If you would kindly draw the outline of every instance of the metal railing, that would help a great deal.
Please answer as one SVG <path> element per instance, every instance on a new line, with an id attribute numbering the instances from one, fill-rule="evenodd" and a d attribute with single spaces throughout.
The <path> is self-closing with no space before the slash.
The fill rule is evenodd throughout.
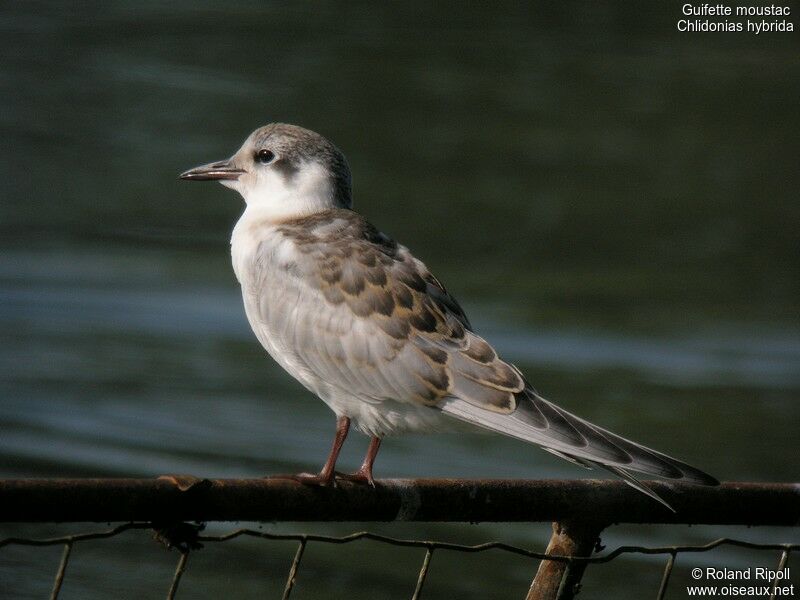
<path id="1" fill-rule="evenodd" d="M 791 543 L 760 544 L 724 538 L 699 545 L 653 547 L 627 546 L 601 551 L 598 535 L 613 523 L 638 523 L 797 526 L 800 521 L 800 486 L 792 484 L 725 483 L 715 488 L 647 482 L 677 510 L 673 513 L 619 481 L 593 480 L 561 481 L 477 480 L 381 480 L 375 488 L 343 482 L 335 488 L 314 488 L 283 479 L 215 480 L 173 476 L 154 479 L 0 480 L 0 522 L 124 522 L 111 529 L 45 539 L 14 537 L 0 540 L 0 547 L 64 545 L 50 598 L 57 599 L 68 568 L 72 549 L 76 544 L 116 536 L 128 530 L 149 529 L 167 546 L 179 549 L 180 556 L 166 598 L 175 598 L 192 553 L 208 543 L 220 543 L 244 536 L 261 540 L 291 540 L 299 543 L 286 578 L 283 599 L 290 596 L 299 575 L 304 553 L 309 544 L 346 544 L 366 539 L 394 546 L 421 548 L 425 552 L 412 598 L 421 598 L 435 552 L 504 552 L 541 561 L 526 599 L 571 599 L 580 589 L 582 577 L 587 565 L 607 563 L 625 554 L 665 555 L 666 561 L 656 598 L 664 598 L 679 553 L 705 552 L 725 545 L 777 552 L 776 575 L 769 584 L 770 597 L 780 595 L 784 582 L 777 578 L 800 545 Z M 213 521 L 315 521 L 522 522 L 553 521 L 553 534 L 544 553 L 501 542 L 467 545 L 428 540 L 402 539 L 363 531 L 345 536 L 271 533 L 245 528 L 218 535 L 204 535 L 202 523 Z"/>

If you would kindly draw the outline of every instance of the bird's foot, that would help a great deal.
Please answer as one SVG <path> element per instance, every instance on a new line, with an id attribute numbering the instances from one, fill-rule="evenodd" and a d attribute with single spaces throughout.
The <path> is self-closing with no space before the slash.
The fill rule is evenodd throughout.
<path id="1" fill-rule="evenodd" d="M 362 468 L 353 473 L 348 474 L 344 473 L 336 472 L 336 477 L 345 481 L 349 481 L 355 483 L 365 484 L 375 488 L 375 483 L 371 471 Z"/>
<path id="2" fill-rule="evenodd" d="M 336 487 L 335 474 L 333 473 L 329 474 L 321 473 L 315 474 L 303 472 L 304 473 L 292 474 L 283 474 L 266 476 L 267 479 L 285 479 L 295 481 L 305 485 L 321 487 Z"/>

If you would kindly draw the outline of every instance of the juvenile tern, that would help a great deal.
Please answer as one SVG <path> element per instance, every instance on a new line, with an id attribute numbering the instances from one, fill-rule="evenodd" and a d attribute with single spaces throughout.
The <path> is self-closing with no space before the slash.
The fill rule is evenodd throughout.
<path id="1" fill-rule="evenodd" d="M 694 467 L 619 436 L 578 417 L 539 396 L 516 367 L 502 360 L 490 344 L 474 331 L 459 304 L 436 277 L 408 249 L 386 236 L 352 209 L 351 174 L 346 159 L 336 146 L 319 134 L 294 125 L 275 123 L 256 129 L 231 158 L 187 170 L 180 177 L 189 180 L 215 180 L 239 192 L 247 204 L 231 236 L 232 265 L 241 287 L 246 315 L 258 340 L 277 363 L 329 406 L 337 417 L 336 434 L 330 454 L 319 474 L 303 473 L 293 477 L 307 484 L 332 485 L 337 477 L 373 484 L 373 464 L 383 437 L 408 432 L 449 430 L 460 421 L 528 442 L 585 467 L 602 466 L 658 501 L 667 504 L 632 474 L 637 472 L 689 483 L 716 485 L 717 480 Z M 362 465 L 354 474 L 341 475 L 334 466 L 351 425 L 372 438 Z"/>

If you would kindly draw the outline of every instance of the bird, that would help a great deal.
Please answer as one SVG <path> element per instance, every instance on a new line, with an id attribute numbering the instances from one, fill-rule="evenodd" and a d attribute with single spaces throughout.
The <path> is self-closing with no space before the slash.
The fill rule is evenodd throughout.
<path id="1" fill-rule="evenodd" d="M 338 479 L 375 486 L 373 466 L 383 438 L 410 432 L 442 432 L 477 427 L 530 443 L 582 467 L 605 469 L 672 510 L 670 505 L 634 474 L 645 474 L 691 484 L 718 485 L 717 479 L 690 465 L 622 437 L 577 416 L 540 396 L 517 367 L 501 358 L 491 344 L 476 332 L 457 300 L 411 251 L 376 228 L 353 208 L 351 172 L 344 154 L 324 136 L 294 124 L 272 123 L 254 130 L 230 158 L 186 170 L 179 178 L 192 181 L 215 181 L 240 193 L 246 205 L 231 234 L 231 261 L 241 289 L 246 317 L 259 342 L 281 367 L 330 407 L 337 419 L 332 448 L 320 472 L 290 476 L 307 485 L 335 486 Z M 361 468 L 350 474 L 336 472 L 336 462 L 351 426 L 371 437 Z"/>

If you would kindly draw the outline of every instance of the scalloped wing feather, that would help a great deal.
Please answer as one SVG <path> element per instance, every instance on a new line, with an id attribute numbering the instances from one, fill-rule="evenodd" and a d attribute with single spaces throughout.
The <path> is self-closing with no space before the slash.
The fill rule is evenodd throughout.
<path id="1" fill-rule="evenodd" d="M 419 260 L 407 250 L 373 228 L 362 218 L 351 211 L 333 211 L 287 222 L 277 227 L 278 236 L 264 241 L 259 249 L 259 319 L 269 330 L 293 341 L 289 344 L 296 359 L 325 382 L 369 401 L 387 398 L 435 406 L 446 396 L 455 395 L 485 409 L 509 414 L 516 406 L 515 394 L 525 387 L 524 379 L 516 369 L 499 359 L 489 344 L 471 331 L 469 321 L 457 302 Z M 285 249 L 287 241 L 295 248 L 293 254 Z M 274 258 L 284 259 L 283 267 Z"/>

